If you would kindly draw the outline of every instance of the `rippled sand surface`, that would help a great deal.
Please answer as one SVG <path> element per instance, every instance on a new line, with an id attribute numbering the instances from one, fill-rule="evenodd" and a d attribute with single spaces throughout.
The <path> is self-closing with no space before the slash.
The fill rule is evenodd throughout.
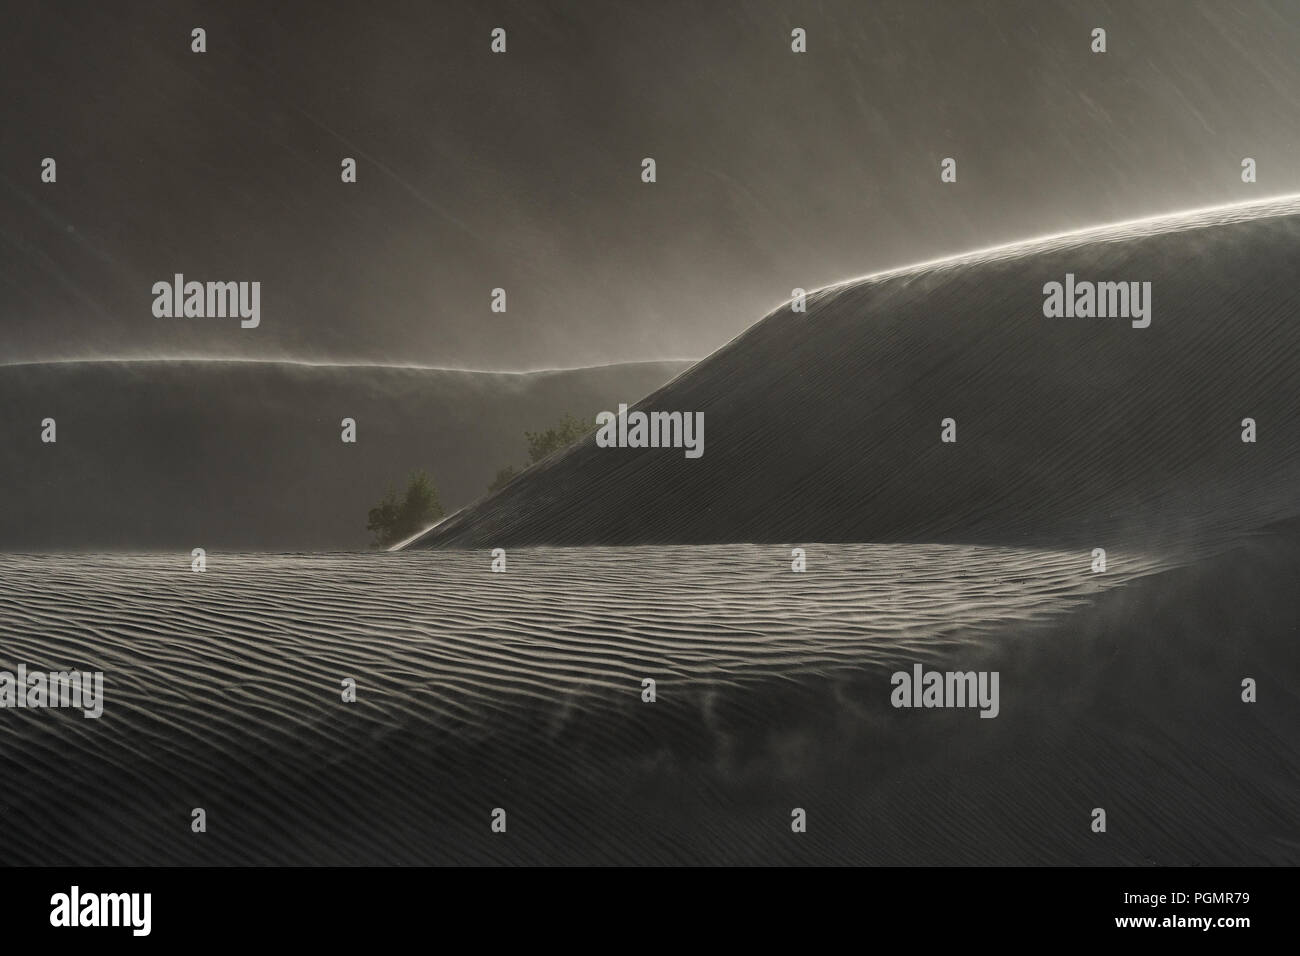
<path id="1" fill-rule="evenodd" d="M 1161 770 L 1128 765 L 1135 752 L 1178 764 L 1180 749 L 1151 741 L 1189 728 L 1114 714 L 1124 738 L 1095 740 L 1090 717 L 1119 684 L 1101 684 L 1096 642 L 1114 641 L 1135 614 L 1160 614 L 1160 596 L 1211 565 L 1247 569 L 1240 554 L 1110 552 L 1107 574 L 1090 573 L 1091 553 L 944 545 L 806 545 L 808 572 L 791 573 L 789 546 L 744 546 L 520 549 L 508 552 L 506 573 L 492 573 L 487 552 L 290 555 L 209 553 L 206 573 L 192 573 L 187 554 L 0 555 L 0 668 L 104 670 L 104 717 L 49 710 L 0 710 L 5 825 L 25 834 L 9 863 L 966 862 L 1143 861 L 1142 841 L 1111 834 L 1090 842 L 1086 814 L 1116 784 L 1156 789 Z M 1002 670 L 1002 715 L 981 721 L 974 711 L 908 711 L 889 708 L 889 672 L 912 666 Z M 1283 733 L 1290 710 L 1267 743 L 1219 720 L 1218 745 L 1199 744 L 1201 757 L 1232 762 L 1246 739 L 1258 759 L 1294 769 L 1297 755 Z M 1152 702 L 1168 695 L 1173 711 L 1197 702 L 1164 685 L 1201 645 L 1165 624 L 1163 633 L 1132 636 L 1168 653 L 1165 669 L 1147 674 Z M 1176 793 L 1185 817 L 1227 799 L 1222 784 L 1206 787 L 1189 757 L 1185 792 L 1161 781 L 1160 800 Z M 1251 843 L 1236 850 L 1294 860 L 1297 843 L 1249 822 Z M 1231 863 L 1233 841 L 1177 832 L 1168 844 Z M 1236 779 L 1268 813 L 1295 810 L 1295 798 L 1258 781 Z M 808 809 L 809 833 L 790 833 L 792 808 Z M 191 808 L 207 810 L 209 832 L 190 833 Z M 507 810 L 507 833 L 491 833 L 490 812 Z M 341 701 L 342 679 L 357 681 L 357 703 Z M 657 701 L 642 702 L 642 679 L 657 681 Z M 1133 819 L 1113 792 L 1119 832 Z M 1232 706 L 1237 674 L 1226 674 L 1222 699 Z M 1216 683 L 1214 664 L 1196 671 Z"/>

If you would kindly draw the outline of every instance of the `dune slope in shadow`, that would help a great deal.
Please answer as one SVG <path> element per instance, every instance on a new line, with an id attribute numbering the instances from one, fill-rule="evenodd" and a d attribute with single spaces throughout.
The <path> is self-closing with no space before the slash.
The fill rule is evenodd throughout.
<path id="1" fill-rule="evenodd" d="M 410 547 L 740 542 L 969 541 L 1063 545 L 1165 539 L 1254 527 L 1297 514 L 1300 341 L 1300 198 L 1290 197 L 1119 225 L 1013 245 L 846 282 L 810 295 L 806 315 L 782 306 L 725 347 L 640 402 L 630 386 L 622 398 L 637 410 L 705 413 L 704 455 L 691 461 L 677 448 L 598 448 L 594 435 L 418 538 Z M 1151 282 L 1151 326 L 1136 329 L 1127 318 L 1045 318 L 1044 285 L 1067 275 L 1093 282 Z M 957 442 L 941 442 L 941 421 L 956 421 Z M 1258 442 L 1242 442 L 1244 418 L 1257 422 Z"/>

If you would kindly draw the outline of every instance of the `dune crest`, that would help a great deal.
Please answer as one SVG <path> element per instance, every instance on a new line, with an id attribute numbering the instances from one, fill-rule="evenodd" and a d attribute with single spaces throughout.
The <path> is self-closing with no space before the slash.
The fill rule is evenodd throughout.
<path id="1" fill-rule="evenodd" d="M 632 408 L 705 413 L 709 451 L 697 461 L 657 448 L 599 448 L 593 436 L 411 542 L 410 547 L 825 541 L 1033 542 L 1055 546 L 1186 539 L 1253 528 L 1298 514 L 1300 337 L 1294 317 L 1300 304 L 1300 196 L 1146 219 L 1006 245 L 865 277 L 811 293 L 804 314 L 782 307 Z M 1118 318 L 1044 316 L 1044 286 L 1070 275 L 1102 282 L 1151 283 L 1145 323 Z M 941 442 L 941 422 L 953 421 L 956 442 Z M 1255 421 L 1256 442 L 1241 440 L 1246 418 Z"/>

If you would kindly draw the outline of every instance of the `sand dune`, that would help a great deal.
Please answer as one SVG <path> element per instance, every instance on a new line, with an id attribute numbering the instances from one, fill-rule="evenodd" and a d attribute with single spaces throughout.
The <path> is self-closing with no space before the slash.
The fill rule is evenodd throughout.
<path id="1" fill-rule="evenodd" d="M 1295 528 L 1255 536 L 1215 555 L 1116 551 L 1108 574 L 1089 574 L 1087 553 L 940 545 L 838 545 L 810 549 L 810 572 L 792 575 L 784 547 L 518 549 L 506 574 L 489 573 L 485 555 L 461 552 L 291 556 L 216 553 L 202 575 L 177 555 L 0 555 L 0 665 L 104 670 L 104 716 L 94 721 L 66 711 L 0 711 L 0 769 L 15 785 L 3 797 L 11 863 L 883 863 L 1300 863 L 1297 659 L 1283 582 L 1300 570 Z M 901 711 L 888 706 L 890 671 L 913 665 L 1002 671 L 1001 714 L 988 721 L 968 711 Z M 1111 832 L 1101 838 L 1087 828 L 1092 806 L 1108 808 Z M 1260 678 L 1260 704 L 1239 701 L 1240 676 Z M 796 805 L 809 811 L 809 833 L 793 837 L 788 816 Z M 209 832 L 189 832 L 191 808 L 208 811 Z M 508 810 L 507 834 L 489 832 L 492 808 Z M 357 679 L 357 703 L 340 702 L 341 677 Z M 658 680 L 658 701 L 641 702 L 641 679 Z"/>
<path id="2" fill-rule="evenodd" d="M 230 553 L 210 546 L 207 572 L 191 573 L 186 550 L 155 554 L 0 554 L 0 666 L 105 671 L 104 716 L 7 708 L 0 716 L 0 773 L 23 784 L 2 797 L 14 864 L 716 863 L 1300 864 L 1300 674 L 1294 584 L 1300 565 L 1297 499 L 1295 275 L 1300 210 L 1278 203 L 1033 243 L 855 281 L 818 294 L 806 316 L 779 311 L 645 400 L 641 408 L 706 412 L 706 452 L 597 449 L 589 438 L 445 522 L 403 552 L 323 555 Z M 356 397 L 354 378 L 343 393 L 326 387 L 295 417 L 289 392 L 251 388 L 213 419 L 323 432 L 320 444 L 285 452 L 283 463 L 310 464 L 288 488 L 335 502 L 333 400 Z M 363 423 L 403 407 L 389 439 L 407 455 L 416 419 L 473 395 L 505 410 L 576 392 L 530 381 L 441 381 L 433 403 L 408 381 L 383 379 Z M 1154 282 L 1152 324 L 1043 318 L 1041 286 L 1066 274 Z M 905 710 L 890 707 L 890 673 L 913 665 L 1001 674 L 1000 714 L 986 721 L 971 709 Z M 152 419 L 167 481 L 194 448 L 232 447 L 228 437 L 189 447 L 168 441 L 166 401 Z M 235 470 L 247 487 L 205 485 L 211 494 L 256 496 L 284 476 L 253 457 Z M 611 408 L 638 384 L 614 369 L 589 394 Z M 149 371 L 163 398 L 199 392 L 182 370 Z M 267 515 L 221 497 L 204 514 Z M 508 546 L 508 572 L 494 574 L 482 549 Z M 808 571 L 790 572 L 790 546 L 806 543 Z M 958 419 L 958 444 L 938 442 L 942 417 Z M 191 808 L 207 810 L 208 833 L 190 833 Z M 790 832 L 791 808 L 807 809 L 808 833 Z M 1258 420 L 1258 443 L 1238 439 L 1245 416 Z M 341 678 L 357 680 L 357 702 L 340 701 Z M 1258 680 L 1258 702 L 1241 701 L 1242 678 Z M 1107 548 L 1107 572 L 1091 573 L 1094 546 Z M 1108 811 L 1107 833 L 1090 830 L 1092 808 Z M 495 807 L 508 811 L 507 834 L 488 827 Z M 657 680 L 658 701 L 641 701 L 642 678 Z M 11 511 L 7 528 L 32 527 L 33 515 Z"/>
<path id="3" fill-rule="evenodd" d="M 523 432 L 548 426 L 565 414 L 592 415 L 626 388 L 652 390 L 685 367 L 685 363 L 650 363 L 519 375 L 373 366 L 321 366 L 276 362 L 141 361 L 137 362 L 82 362 L 0 366 L 0 488 L 0 547 L 8 550 L 176 548 L 187 551 L 193 547 L 286 550 L 335 550 L 367 547 L 366 514 L 390 483 L 402 483 L 413 468 L 431 472 L 449 511 L 482 495 L 500 467 L 528 460 Z M 341 442 L 339 423 L 344 416 L 357 419 L 360 441 L 352 446 Z M 58 423 L 58 444 L 40 443 L 40 422 L 50 416 Z"/>
<path id="4" fill-rule="evenodd" d="M 695 461 L 672 449 L 597 448 L 593 437 L 433 529 L 411 547 L 811 541 L 969 541 L 1062 545 L 1180 538 L 1252 527 L 1300 513 L 1300 323 L 1300 200 L 1294 197 L 1115 226 L 1023 243 L 855 280 L 814 294 L 804 315 L 781 307 L 734 341 L 640 402 L 629 386 L 622 399 L 645 411 L 702 411 L 707 424 L 705 454 Z M 1152 282 L 1152 322 L 1136 329 L 1124 318 L 1044 318 L 1044 285 L 1070 274 L 1092 281 Z M 941 420 L 957 421 L 957 443 L 940 443 Z M 1241 442 L 1241 421 L 1257 421 L 1258 442 Z"/>

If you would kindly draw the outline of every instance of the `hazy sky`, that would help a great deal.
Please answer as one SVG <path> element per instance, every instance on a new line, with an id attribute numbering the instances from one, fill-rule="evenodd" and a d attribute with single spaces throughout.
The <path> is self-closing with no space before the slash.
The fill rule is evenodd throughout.
<path id="1" fill-rule="evenodd" d="M 1300 0 L 1234 0 L 790 2 L 542 2 L 272 3 L 274 2 L 10 4 L 0 42 L 5 118 L 0 127 L 0 360 L 192 355 L 391 362 L 505 370 L 705 356 L 790 295 L 847 277 L 1027 236 L 1181 208 L 1300 191 Z M 155 318 L 151 286 L 179 271 L 189 279 L 262 282 L 261 327 L 245 330 L 235 320 Z M 1243 156 L 1258 160 L 1258 184 L 1239 181 Z M 508 53 L 490 53 L 490 29 L 508 30 Z M 340 182 L 342 157 L 358 159 L 358 183 Z M 791 28 L 807 29 L 808 53 L 790 52 Z M 1106 28 L 1109 52 L 1090 53 L 1090 31 Z M 40 183 L 41 159 L 57 159 L 57 184 Z M 938 163 L 956 158 L 958 182 L 941 184 Z M 492 288 L 507 289 L 508 313 L 489 311 Z M 207 29 L 207 53 L 189 52 L 193 27 Z M 659 182 L 641 183 L 640 163 L 655 157 Z"/>

